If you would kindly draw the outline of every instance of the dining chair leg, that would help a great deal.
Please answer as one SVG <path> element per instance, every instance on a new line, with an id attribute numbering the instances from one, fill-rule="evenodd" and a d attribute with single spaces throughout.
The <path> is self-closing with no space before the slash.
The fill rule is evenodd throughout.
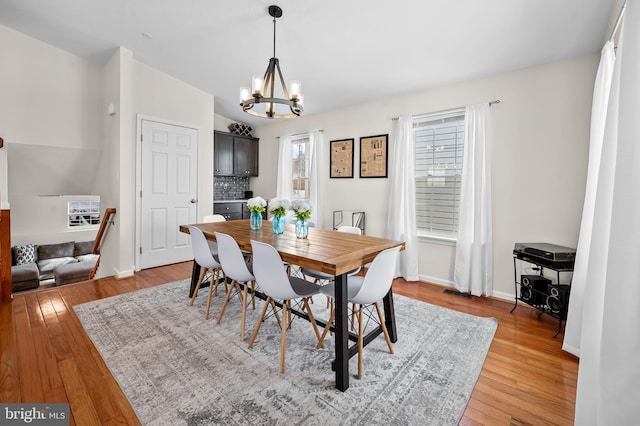
<path id="1" fill-rule="evenodd" d="M 358 379 L 361 379 L 363 374 L 363 332 L 364 330 L 362 314 L 363 309 L 361 304 L 358 311 L 358 375 Z"/>
<path id="2" fill-rule="evenodd" d="M 209 289 L 207 301 L 205 315 L 205 320 L 209 320 L 209 314 L 214 286 L 214 278 L 215 280 L 215 288 L 217 288 L 218 283 L 217 279 L 217 275 L 216 271 L 212 271 L 212 273 L 210 281 Z"/>
<path id="3" fill-rule="evenodd" d="M 285 373 L 285 361 L 286 339 L 286 334 L 288 326 L 287 322 L 288 314 L 288 310 L 287 301 L 283 301 L 282 308 L 282 312 L 283 312 L 282 316 L 281 339 L 281 345 L 280 368 L 280 373 Z"/>
<path id="4" fill-rule="evenodd" d="M 392 343 L 382 314 L 381 308 L 380 308 L 378 303 L 377 302 L 373 304 L 376 308 L 378 316 L 380 321 L 381 327 L 385 337 L 389 350 L 391 354 L 394 354 Z"/>
<path id="5" fill-rule="evenodd" d="M 279 326 L 281 326 L 281 321 L 277 311 L 277 307 L 272 298 L 270 304 L 271 302 L 273 312 Z"/>
<path id="6" fill-rule="evenodd" d="M 306 310 L 309 317 L 309 319 L 312 325 L 317 339 L 318 339 L 318 343 L 316 347 L 317 348 L 324 348 L 324 346 L 323 342 L 320 338 L 320 334 L 316 323 L 311 310 L 308 302 L 308 298 L 303 298 L 303 305 Z"/>
<path id="7" fill-rule="evenodd" d="M 192 306 L 193 304 L 204 279 L 205 274 L 206 270 L 205 268 L 201 268 L 201 269 L 197 284 L 195 288 L 191 299 L 189 305 Z"/>
<path id="8" fill-rule="evenodd" d="M 242 307 L 241 324 L 240 337 L 240 341 L 244 341 L 245 336 L 245 331 L 246 313 L 247 307 L 248 289 L 249 283 L 245 283 L 242 295 Z"/>
<path id="9" fill-rule="evenodd" d="M 252 292 L 251 296 L 252 300 L 252 309 L 255 310 L 255 283 L 256 285 L 255 281 L 251 281 L 251 286 Z"/>
<path id="10" fill-rule="evenodd" d="M 234 279 L 229 287 L 228 286 L 226 297 L 224 302 L 222 306 L 217 320 L 217 324 L 219 324 L 220 323 L 231 295 L 236 284 L 237 283 Z"/>
<path id="11" fill-rule="evenodd" d="M 267 310 L 271 303 L 273 302 L 270 296 L 268 296 L 266 300 L 258 321 L 255 328 L 250 340 L 248 347 L 248 348 L 252 348 L 265 316 Z M 274 306 L 276 305 L 271 305 Z"/>
<path id="12" fill-rule="evenodd" d="M 327 333 L 329 332 L 330 328 L 335 316 L 335 311 L 332 309 L 330 313 L 330 317 L 329 318 L 322 334 L 316 347 L 318 349 L 324 347 L 323 342 Z"/>
<path id="13" fill-rule="evenodd" d="M 215 269 L 213 272 L 214 276 L 215 274 L 216 283 L 213 295 L 217 297 L 219 282 L 219 268 Z M 214 277 L 212 274 L 212 281 Z"/>

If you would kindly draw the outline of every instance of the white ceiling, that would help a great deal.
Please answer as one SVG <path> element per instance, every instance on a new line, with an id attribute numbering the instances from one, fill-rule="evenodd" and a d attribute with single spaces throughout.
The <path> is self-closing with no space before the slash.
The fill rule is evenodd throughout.
<path id="1" fill-rule="evenodd" d="M 0 24 L 96 62 L 105 62 L 120 45 L 132 50 L 136 59 L 214 95 L 216 113 L 256 127 L 266 119 L 254 119 L 241 111 L 238 101 L 239 86 L 249 86 L 252 75 L 264 73 L 273 48 L 273 23 L 266 10 L 271 3 L 283 8 L 283 17 L 278 19 L 276 53 L 286 80 L 301 79 L 305 102 L 305 115 L 479 77 L 598 52 L 606 38 L 613 0 L 277 0 L 0 0 Z M 142 36 L 143 31 L 152 34 L 152 40 Z"/>

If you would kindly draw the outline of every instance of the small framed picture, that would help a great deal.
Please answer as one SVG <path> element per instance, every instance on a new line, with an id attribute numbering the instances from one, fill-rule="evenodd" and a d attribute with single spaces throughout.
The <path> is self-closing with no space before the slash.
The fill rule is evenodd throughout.
<path id="1" fill-rule="evenodd" d="M 330 142 L 331 148 L 330 171 L 330 178 L 353 178 L 353 165 L 354 161 L 353 157 L 354 149 L 354 139 L 344 139 L 340 140 L 334 140 Z"/>
<path id="2" fill-rule="evenodd" d="M 388 134 L 380 135 L 364 137 L 360 138 L 360 178 L 387 178 L 388 150 Z"/>

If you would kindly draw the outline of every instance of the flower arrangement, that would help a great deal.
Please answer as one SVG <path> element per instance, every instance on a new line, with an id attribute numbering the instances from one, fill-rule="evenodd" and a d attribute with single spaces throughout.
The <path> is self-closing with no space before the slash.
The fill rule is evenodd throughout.
<path id="1" fill-rule="evenodd" d="M 291 206 L 297 219 L 302 220 L 308 220 L 311 216 L 311 207 L 307 200 L 299 199 L 292 201 Z"/>
<path id="2" fill-rule="evenodd" d="M 267 203 L 266 202 L 263 198 L 258 196 L 250 199 L 247 202 L 247 206 L 252 213 L 261 213 L 265 211 Z"/>
<path id="3" fill-rule="evenodd" d="M 269 202 L 269 206 L 270 208 L 269 212 L 277 218 L 284 217 L 290 208 L 291 204 L 289 200 L 285 199 L 276 198 L 272 198 Z"/>

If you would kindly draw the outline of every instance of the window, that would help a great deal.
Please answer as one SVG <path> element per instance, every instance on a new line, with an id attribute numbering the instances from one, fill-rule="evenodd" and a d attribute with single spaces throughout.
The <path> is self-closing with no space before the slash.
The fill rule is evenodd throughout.
<path id="1" fill-rule="evenodd" d="M 416 149 L 416 224 L 419 235 L 437 237 L 443 237 L 448 240 L 457 236 L 464 140 L 464 109 L 444 114 L 434 114 L 414 119 L 414 133 Z"/>
<path id="2" fill-rule="evenodd" d="M 68 204 L 68 227 L 78 227 L 99 225 L 101 220 L 100 215 L 100 201 L 70 201 Z"/>
<path id="3" fill-rule="evenodd" d="M 309 199 L 310 177 L 310 139 L 307 134 L 292 140 L 292 179 L 293 199 Z"/>

